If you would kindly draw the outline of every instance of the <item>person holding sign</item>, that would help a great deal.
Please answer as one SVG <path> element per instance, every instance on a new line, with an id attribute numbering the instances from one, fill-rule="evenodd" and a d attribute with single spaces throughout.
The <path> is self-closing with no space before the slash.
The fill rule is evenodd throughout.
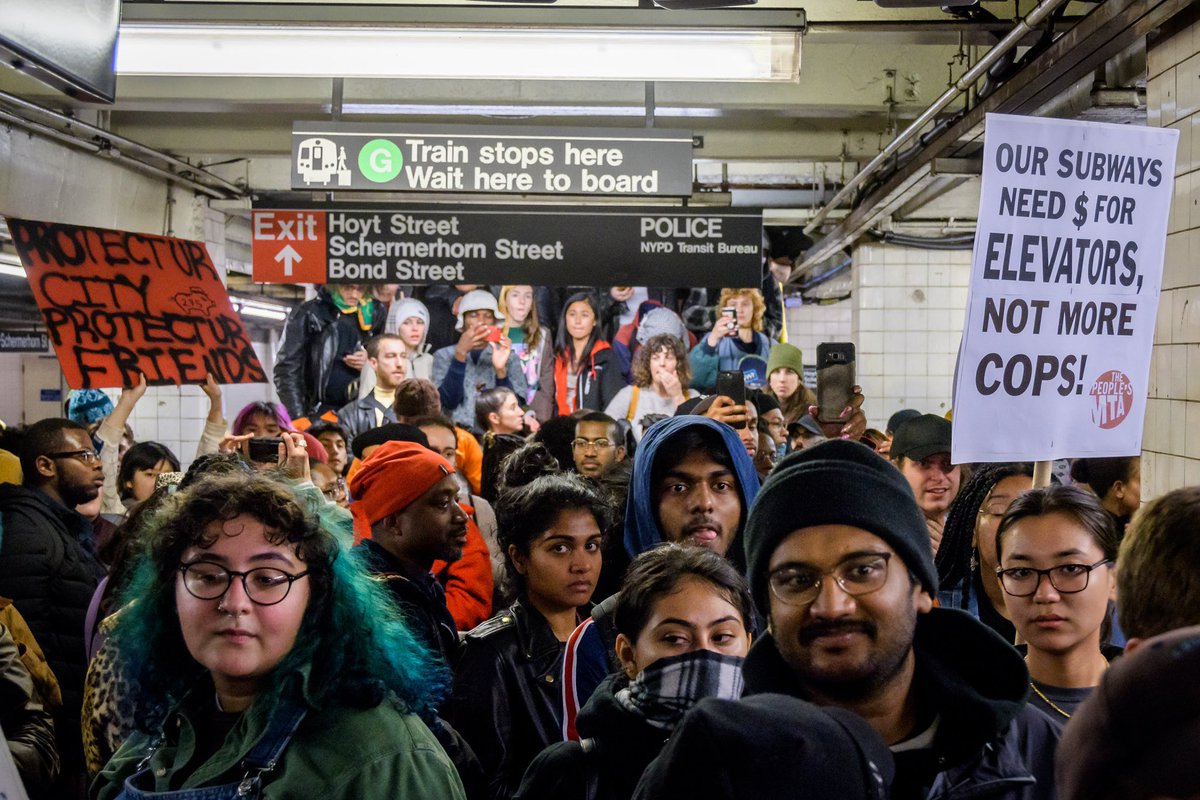
<path id="1" fill-rule="evenodd" d="M 365 342 L 384 331 L 385 317 L 382 304 L 366 295 L 363 285 L 346 284 L 319 288 L 316 297 L 295 308 L 289 316 L 276 358 L 274 381 L 281 402 L 292 419 L 308 417 L 314 420 L 326 411 L 335 411 L 356 398 L 359 375 L 367 360 Z"/>
<path id="2" fill-rule="evenodd" d="M 1022 640 L 1028 643 L 1026 659 L 1030 672 L 1031 704 L 1040 709 L 1061 729 L 1108 669 L 1110 657 L 1121 654 L 1119 648 L 1104 650 L 1103 631 L 1107 627 L 1109 600 L 1116 595 L 1116 560 L 1119 542 L 1116 525 L 1093 495 L 1077 487 L 1052 486 L 1030 490 L 1014 500 L 1000 525 L 996 543 L 996 555 L 1000 564 L 995 573 L 1004 592 L 1004 602 Z"/>
<path id="3" fill-rule="evenodd" d="M 961 478 L 961 468 L 950 461 L 952 423 L 937 415 L 926 414 L 902 424 L 896 433 L 890 449 L 889 457 L 908 482 L 926 521 L 933 554 L 937 553 L 942 538 L 946 513 L 957 496 Z"/>

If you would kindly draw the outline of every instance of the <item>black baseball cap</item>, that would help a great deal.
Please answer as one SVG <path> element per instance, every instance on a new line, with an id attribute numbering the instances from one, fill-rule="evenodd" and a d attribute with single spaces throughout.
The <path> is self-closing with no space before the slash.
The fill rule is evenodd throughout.
<path id="1" fill-rule="evenodd" d="M 913 409 L 903 409 L 894 413 L 888 420 L 885 432 L 890 435 L 894 435 L 902 424 L 910 420 L 922 416 L 920 411 Z"/>
<path id="2" fill-rule="evenodd" d="M 952 425 L 950 421 L 933 414 L 923 414 L 904 422 L 895 432 L 890 452 L 892 458 L 903 456 L 913 460 L 920 460 L 937 453 L 949 453 L 951 449 L 951 439 Z"/>

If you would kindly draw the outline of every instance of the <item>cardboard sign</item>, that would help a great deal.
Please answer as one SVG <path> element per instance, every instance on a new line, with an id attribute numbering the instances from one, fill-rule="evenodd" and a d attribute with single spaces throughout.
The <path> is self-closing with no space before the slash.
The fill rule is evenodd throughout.
<path id="1" fill-rule="evenodd" d="M 639 285 L 660 286 L 759 286 L 762 279 L 762 221 L 759 209 L 702 209 L 615 207 L 578 208 L 521 206 L 373 206 L 361 209 L 314 204 L 307 210 L 254 207 L 252 250 L 254 281 L 277 283 L 339 283 L 394 282 L 410 284 L 527 284 L 547 286 Z"/>
<path id="2" fill-rule="evenodd" d="M 1140 449 L 1178 135 L 1177 130 L 988 114 L 979 219 L 976 233 L 966 320 L 955 377 L 952 459 L 955 463 L 1135 455 Z"/>
<path id="3" fill-rule="evenodd" d="M 18 219 L 7 217 L 9 230 L 46 324 L 47 331 L 69 386 L 75 389 L 121 387 L 135 385 L 141 372 L 151 385 L 201 384 L 209 372 L 222 384 L 263 382 L 267 380 L 239 317 L 233 312 L 227 292 L 202 243 L 167 237 Z"/>
<path id="4" fill-rule="evenodd" d="M 316 121 L 294 123 L 292 138 L 292 188 L 297 190 L 336 189 L 363 191 L 612 196 L 689 196 L 692 192 L 692 137 L 689 131 L 658 129 L 612 129 L 511 126 L 467 126 Z"/>

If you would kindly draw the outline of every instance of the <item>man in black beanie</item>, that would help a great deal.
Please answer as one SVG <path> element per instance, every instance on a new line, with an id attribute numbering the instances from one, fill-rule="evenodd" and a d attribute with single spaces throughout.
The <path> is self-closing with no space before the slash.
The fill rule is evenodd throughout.
<path id="1" fill-rule="evenodd" d="M 932 607 L 938 583 L 923 517 L 902 474 L 868 448 L 852 441 L 832 440 L 785 457 L 757 494 L 743 536 L 751 588 L 758 609 L 769 618 L 770 632 L 755 641 L 744 666 L 746 694 L 777 692 L 859 713 L 880 734 L 896 758 L 893 799 L 984 797 L 1011 800 L 1049 800 L 1054 797 L 1053 762 L 1057 736 L 1048 718 L 1026 704 L 1029 675 L 1018 651 L 965 612 Z"/>

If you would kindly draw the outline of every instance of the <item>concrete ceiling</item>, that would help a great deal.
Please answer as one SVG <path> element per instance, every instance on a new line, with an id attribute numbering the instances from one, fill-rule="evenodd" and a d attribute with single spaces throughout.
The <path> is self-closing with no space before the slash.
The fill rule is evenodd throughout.
<path id="1" fill-rule="evenodd" d="M 734 197 L 733 202 L 779 207 L 812 207 L 872 156 L 1010 27 L 1014 14 L 1027 12 L 1034 0 L 982 3 L 1001 23 L 966 22 L 934 9 L 883 9 L 865 0 L 809 0 L 799 15 L 794 0 L 762 0 L 756 6 L 734 10 L 679 12 L 637 7 L 636 0 L 561 0 L 553 6 L 519 7 L 470 2 L 395 5 L 381 2 L 337 3 L 143 2 L 124 0 L 125 21 L 336 23 L 355 24 L 548 22 L 561 25 L 590 23 L 652 25 L 662 20 L 780 27 L 806 20 L 800 77 L 795 84 L 703 83 L 658 83 L 651 86 L 656 126 L 690 129 L 704 141 L 695 151 L 699 187 L 709 179 L 748 188 L 779 187 L 792 192 Z M 348 120 L 643 127 L 647 118 L 627 115 L 647 104 L 648 86 L 639 82 L 373 80 L 138 77 L 119 77 L 116 104 L 107 108 L 77 103 L 12 70 L 1 70 L 0 90 L 76 115 L 143 144 L 181 156 L 255 192 L 286 190 L 292 121 L 330 117 L 339 85 L 343 107 L 503 105 L 587 107 L 593 111 L 576 117 L 524 115 L 517 118 L 474 115 L 342 115 Z M 960 217 L 974 213 L 970 189 L 941 197 L 938 215 Z M 1091 3 L 1072 3 L 1067 18 L 1088 13 Z M 704 116 L 670 116 L 661 109 L 674 107 Z M 625 109 L 619 117 L 605 113 L 612 106 Z"/>

